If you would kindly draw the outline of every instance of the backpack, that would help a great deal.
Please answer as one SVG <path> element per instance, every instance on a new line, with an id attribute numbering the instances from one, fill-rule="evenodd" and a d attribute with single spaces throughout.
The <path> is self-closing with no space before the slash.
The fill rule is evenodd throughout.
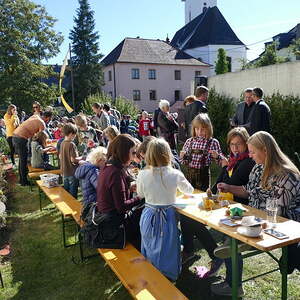
<path id="1" fill-rule="evenodd" d="M 97 203 L 91 202 L 85 205 L 82 210 L 81 219 L 85 222 L 80 231 L 83 241 L 87 246 L 91 248 L 116 249 L 124 249 L 126 242 L 125 229 L 122 218 L 118 213 L 114 211 L 107 213 L 101 213 L 97 212 Z"/>

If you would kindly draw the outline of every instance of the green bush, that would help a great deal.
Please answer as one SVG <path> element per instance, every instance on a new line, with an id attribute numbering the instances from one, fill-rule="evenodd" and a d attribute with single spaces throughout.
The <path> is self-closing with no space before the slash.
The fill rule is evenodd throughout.
<path id="1" fill-rule="evenodd" d="M 299 162 L 296 158 L 295 152 L 300 152 L 300 98 L 293 96 L 284 96 L 278 93 L 277 93 L 265 98 L 265 100 L 268 104 L 271 110 L 271 132 L 278 143 L 283 152 L 286 154 L 300 167 Z M 218 94 L 214 89 L 211 89 L 209 94 L 208 105 L 209 114 L 214 128 L 214 135 L 220 142 L 223 151 L 227 150 L 226 139 L 227 134 L 230 129 L 229 119 L 233 116 L 236 105 L 236 100 L 233 98 Z"/>
<path id="2" fill-rule="evenodd" d="M 108 103 L 112 106 L 115 106 L 120 113 L 126 115 L 131 115 L 132 118 L 136 118 L 139 112 L 139 108 L 133 103 L 129 100 L 125 98 L 121 97 L 116 98 L 115 101 L 110 97 L 108 95 L 102 94 L 94 94 L 96 95 L 89 96 L 87 100 L 85 102 L 83 108 L 84 106 L 84 112 L 87 114 L 93 114 L 92 108 L 92 104 L 96 102 L 104 104 L 104 103 Z"/>
<path id="3" fill-rule="evenodd" d="M 208 107 L 209 115 L 211 119 L 213 125 L 214 133 L 214 137 L 218 139 L 223 151 L 227 153 L 227 145 L 226 141 L 227 137 L 227 134 L 230 129 L 230 124 L 229 119 L 233 116 L 235 109 L 235 102 L 234 98 L 232 98 L 222 95 L 218 94 L 214 89 L 210 89 L 208 101 Z"/>
<path id="4" fill-rule="evenodd" d="M 284 96 L 278 93 L 277 93 L 265 98 L 271 110 L 271 132 L 274 137 L 285 154 L 287 154 L 294 162 L 299 163 L 296 159 L 295 153 L 300 151 L 300 109 L 300 98 L 293 96 Z"/>
<path id="5" fill-rule="evenodd" d="M 10 152 L 9 146 L 7 142 L 6 138 L 2 137 L 0 137 L 0 153 L 6 155 L 8 155 Z"/>

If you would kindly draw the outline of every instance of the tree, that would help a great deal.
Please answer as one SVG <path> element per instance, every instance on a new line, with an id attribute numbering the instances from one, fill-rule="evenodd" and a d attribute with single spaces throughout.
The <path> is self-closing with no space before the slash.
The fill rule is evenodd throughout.
<path id="1" fill-rule="evenodd" d="M 297 60 L 299 60 L 300 58 L 300 38 L 297 39 L 296 38 L 290 46 L 289 45 L 289 50 L 295 55 Z"/>
<path id="2" fill-rule="evenodd" d="M 224 49 L 223 48 L 219 48 L 218 50 L 217 63 L 216 61 L 215 71 L 217 75 L 227 73 L 229 70 L 228 62 L 226 57 L 226 53 Z"/>
<path id="3" fill-rule="evenodd" d="M 47 14 L 45 8 L 28 0 L 0 0 L 0 98 L 2 103 L 7 104 L 11 102 L 25 110 L 30 108 L 33 101 L 37 100 L 43 104 L 49 104 L 51 100 L 56 98 L 57 87 L 48 87 L 42 80 L 53 76 L 53 71 L 51 66 L 42 65 L 42 60 L 47 60 L 57 55 L 59 51 L 59 47 L 63 40 L 62 36 L 53 30 L 56 20 Z"/>
<path id="4" fill-rule="evenodd" d="M 261 67 L 284 62 L 287 61 L 282 57 L 278 56 L 276 50 L 276 43 L 274 42 L 268 45 L 267 44 L 265 51 L 257 61 L 256 60 L 255 66 L 257 67 Z"/>
<path id="5" fill-rule="evenodd" d="M 98 32 L 94 32 L 95 28 L 94 13 L 91 9 L 88 0 L 79 0 L 79 7 L 76 11 L 77 15 L 74 19 L 75 24 L 70 33 L 69 37 L 72 42 L 72 51 L 74 55 L 72 58 L 72 62 L 74 74 L 75 109 L 78 110 L 82 105 L 89 95 L 101 92 L 101 87 L 103 84 L 103 72 L 100 64 L 100 60 L 103 56 L 99 51 L 98 41 L 99 37 Z"/>

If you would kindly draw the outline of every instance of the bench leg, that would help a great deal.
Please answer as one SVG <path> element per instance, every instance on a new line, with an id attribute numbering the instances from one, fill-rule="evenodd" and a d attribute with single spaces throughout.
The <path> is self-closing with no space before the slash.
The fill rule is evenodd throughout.
<path id="1" fill-rule="evenodd" d="M 39 203 L 40 211 L 42 211 L 42 192 L 40 188 L 41 187 L 38 187 L 39 199 Z"/>
<path id="2" fill-rule="evenodd" d="M 62 213 L 62 230 L 63 244 L 64 248 L 66 248 L 74 246 L 78 243 L 75 240 L 75 243 L 71 244 L 67 244 L 66 237 L 66 223 L 70 223 L 70 222 L 74 223 L 74 220 L 72 219 L 66 219 Z M 76 229 L 75 236 L 76 236 L 77 231 Z"/>
<path id="3" fill-rule="evenodd" d="M 238 253 L 237 240 L 233 238 L 231 238 L 231 251 L 232 269 L 232 300 L 237 300 L 238 298 Z"/>
<path id="4" fill-rule="evenodd" d="M 0 277 L 1 287 L 4 288 L 4 284 L 1 271 L 0 269 Z"/>
<path id="5" fill-rule="evenodd" d="M 280 268 L 282 279 L 282 287 L 281 298 L 282 300 L 286 300 L 287 298 L 287 284 L 288 266 L 288 248 L 287 246 L 282 248 L 282 262 Z"/>

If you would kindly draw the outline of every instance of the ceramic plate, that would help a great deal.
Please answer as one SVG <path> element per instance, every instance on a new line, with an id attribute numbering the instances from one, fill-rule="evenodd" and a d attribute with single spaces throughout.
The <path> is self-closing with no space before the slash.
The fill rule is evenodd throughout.
<path id="1" fill-rule="evenodd" d="M 252 234 L 248 231 L 247 227 L 241 226 L 237 228 L 237 232 L 242 235 L 249 237 L 258 237 L 261 235 L 261 231 L 259 234 Z"/>

